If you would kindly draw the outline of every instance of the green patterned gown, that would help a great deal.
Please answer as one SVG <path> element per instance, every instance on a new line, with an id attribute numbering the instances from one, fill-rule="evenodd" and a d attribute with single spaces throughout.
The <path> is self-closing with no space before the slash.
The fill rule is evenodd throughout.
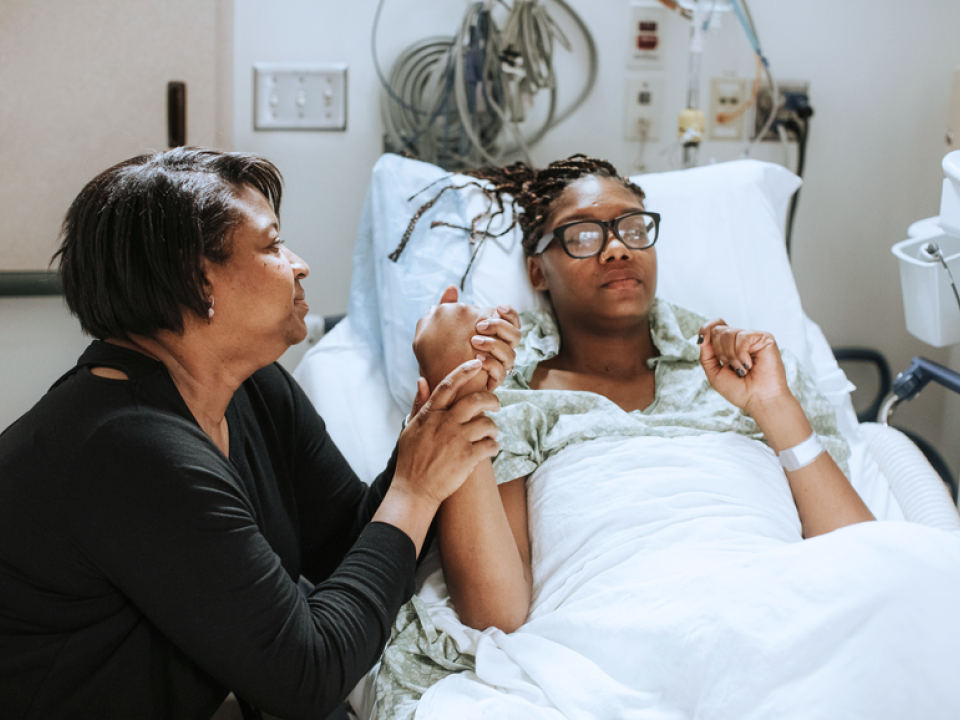
<path id="1" fill-rule="evenodd" d="M 548 458 L 573 444 L 611 436 L 648 436 L 675 437 L 730 432 L 767 442 L 755 422 L 711 388 L 699 362 L 698 332 L 705 318 L 656 298 L 650 313 L 651 337 L 660 354 L 647 362 L 655 371 L 655 397 L 650 406 L 641 411 L 626 412 L 606 397 L 587 391 L 533 390 L 528 385 L 538 364 L 556 355 L 560 345 L 559 331 L 551 313 L 522 313 L 522 337 L 516 356 L 516 372 L 497 391 L 502 407 L 493 417 L 498 427 L 500 451 L 493 464 L 498 484 L 527 476 Z M 397 720 L 413 718 L 419 698 L 433 684 L 451 673 L 474 669 L 474 657 L 459 650 L 455 639 L 436 628 L 424 603 L 416 595 L 400 612 L 376 676 L 376 718 Z M 838 430 L 834 411 L 792 354 L 785 350 L 782 355 L 788 382 L 825 447 L 848 476 L 849 447 Z"/>

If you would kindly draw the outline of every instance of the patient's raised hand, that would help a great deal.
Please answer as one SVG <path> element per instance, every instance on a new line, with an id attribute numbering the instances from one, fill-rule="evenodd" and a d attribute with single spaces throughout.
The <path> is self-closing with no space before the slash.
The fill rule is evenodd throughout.
<path id="1" fill-rule="evenodd" d="M 477 356 L 483 361 L 483 370 L 460 391 L 461 396 L 483 389 L 492 390 L 500 384 L 515 361 L 515 348 L 520 339 L 519 320 L 515 311 L 508 307 L 494 308 L 481 308 L 456 302 L 459 294 L 454 286 L 449 286 L 444 292 L 438 305 L 433 307 L 418 323 L 413 347 L 420 366 L 421 375 L 426 378 L 430 391 L 457 366 Z"/>
<path id="2" fill-rule="evenodd" d="M 787 400 L 795 401 L 788 384 L 779 349 L 771 333 L 745 330 L 729 327 L 722 319 L 716 319 L 703 326 L 700 331 L 701 341 L 701 355 L 700 360 L 711 386 L 728 401 L 750 415 L 762 406 Z"/>

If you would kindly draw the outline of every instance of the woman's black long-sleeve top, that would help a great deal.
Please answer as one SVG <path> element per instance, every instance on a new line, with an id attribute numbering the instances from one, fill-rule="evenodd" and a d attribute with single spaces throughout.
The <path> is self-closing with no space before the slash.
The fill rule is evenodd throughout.
<path id="1" fill-rule="evenodd" d="M 5 718 L 209 718 L 230 689 L 269 713 L 284 717 L 325 717 L 345 696 L 381 653 L 397 610 L 412 594 L 416 557 L 411 538 L 392 525 L 369 522 L 390 483 L 393 465 L 369 487 L 358 479 L 326 433 L 325 426 L 298 385 L 276 364 L 258 371 L 240 387 L 228 408 L 229 457 L 225 457 L 195 421 L 163 365 L 139 353 L 94 341 L 74 368 L 31 410 L 0 436 L 0 714 Z M 92 366 L 111 366 L 126 372 L 128 381 L 93 376 Z M 319 585 L 307 599 L 299 593 L 296 582 L 301 574 Z"/>

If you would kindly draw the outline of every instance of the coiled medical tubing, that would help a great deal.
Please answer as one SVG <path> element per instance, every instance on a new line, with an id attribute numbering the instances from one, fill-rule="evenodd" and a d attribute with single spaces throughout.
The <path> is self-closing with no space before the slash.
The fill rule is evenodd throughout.
<path id="1" fill-rule="evenodd" d="M 413 44 L 401 53 L 391 69 L 389 80 L 383 74 L 376 54 L 376 36 L 384 0 L 379 0 L 370 41 L 374 62 L 382 86 L 381 111 L 388 149 L 408 153 L 452 171 L 485 164 L 503 164 L 504 158 L 519 154 L 529 164 L 529 148 L 583 104 L 596 82 L 598 61 L 595 42 L 582 20 L 563 0 L 552 0 L 573 19 L 586 43 L 589 60 L 587 79 L 575 100 L 561 112 L 557 112 L 557 92 L 553 61 L 555 41 L 569 50 L 571 45 L 539 0 L 515 0 L 512 6 L 497 0 L 508 12 L 502 31 L 493 20 L 494 0 L 484 0 L 470 4 L 455 38 L 432 37 Z M 546 117 L 537 129 L 525 137 L 519 128 L 535 95 L 544 89 L 550 93 Z"/>

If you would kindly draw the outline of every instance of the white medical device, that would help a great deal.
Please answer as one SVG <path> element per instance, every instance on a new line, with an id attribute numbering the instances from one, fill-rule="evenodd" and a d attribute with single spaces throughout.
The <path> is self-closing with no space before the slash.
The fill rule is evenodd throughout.
<path id="1" fill-rule="evenodd" d="M 945 176 L 942 190 L 940 216 L 917 221 L 908 230 L 909 238 L 894 245 L 891 252 L 899 259 L 902 290 L 907 330 L 916 337 L 933 346 L 942 347 L 960 343 L 960 296 L 955 279 L 960 277 L 960 151 L 954 151 L 944 157 L 942 165 Z"/>

